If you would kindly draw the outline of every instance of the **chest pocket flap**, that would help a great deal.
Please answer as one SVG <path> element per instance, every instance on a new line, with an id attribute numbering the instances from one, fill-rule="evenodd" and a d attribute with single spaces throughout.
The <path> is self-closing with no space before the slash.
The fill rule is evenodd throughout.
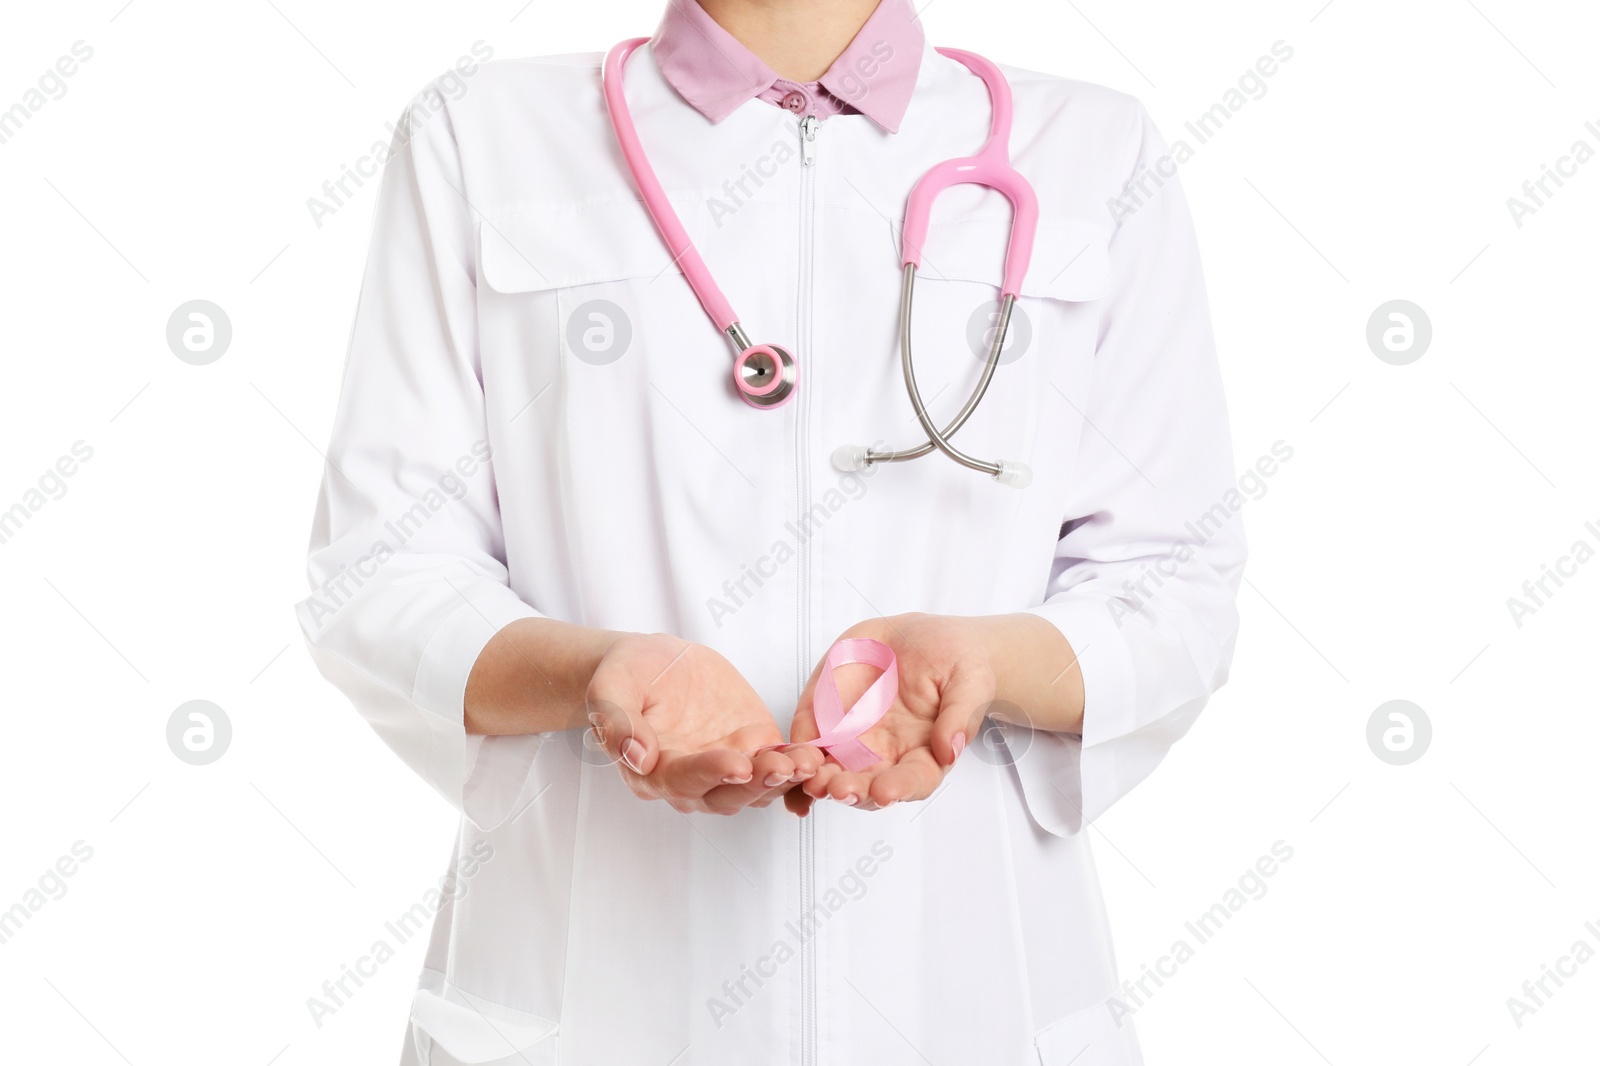
<path id="1" fill-rule="evenodd" d="M 1022 295 L 1085 303 L 1103 298 L 1110 290 L 1109 240 L 1103 233 L 1081 220 L 1040 219 L 1029 267 L 1021 288 Z M 930 224 L 918 277 L 980 282 L 999 286 L 1011 229 L 1009 216 L 983 216 L 933 220 Z"/>
<path id="2" fill-rule="evenodd" d="M 599 282 L 682 274 L 640 201 L 619 200 L 594 203 L 549 205 L 482 220 L 479 226 L 479 259 L 483 283 L 496 292 L 509 294 L 554 289 Z M 680 214 L 693 217 L 682 205 L 677 205 Z M 697 243 L 700 236 L 686 226 Z"/>

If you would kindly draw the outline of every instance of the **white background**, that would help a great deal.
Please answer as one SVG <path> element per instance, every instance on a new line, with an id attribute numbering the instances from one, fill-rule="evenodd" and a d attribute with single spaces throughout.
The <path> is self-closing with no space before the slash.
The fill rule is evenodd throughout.
<path id="1" fill-rule="evenodd" d="M 1593 655 L 1600 561 L 1586 565 L 1518 628 L 1505 602 L 1581 539 L 1600 547 L 1594 439 L 1597 159 L 1518 228 L 1505 201 L 1600 123 L 1599 18 L 1590 4 L 1464 0 L 1159 3 L 933 0 L 923 16 L 930 37 L 1015 65 L 1117 86 L 1142 98 L 1173 141 L 1281 39 L 1295 54 L 1182 171 L 1205 256 L 1241 471 L 1281 439 L 1295 450 L 1246 510 L 1253 551 L 1233 678 L 1159 772 L 1094 827 L 1124 975 L 1138 976 L 1281 839 L 1294 858 L 1136 1014 L 1150 1063 L 1500 1064 L 1593 1061 L 1600 960 L 1586 964 L 1518 1027 L 1505 1002 L 1600 924 Z M 317 228 L 305 202 L 379 140 L 414 92 L 482 39 L 501 57 L 594 50 L 655 28 L 658 0 L 314 4 L 301 0 L 109 0 L 8 6 L 0 33 L 0 109 L 11 106 L 80 39 L 94 55 L 0 151 L 4 380 L 0 395 L 0 511 L 12 505 L 80 439 L 94 455 L 0 552 L 8 729 L 0 753 L 0 911 L 20 901 L 78 840 L 93 854 L 0 950 L 0 1057 L 9 1062 L 302 1064 L 394 1061 L 423 946 L 416 938 L 319 1029 L 305 1006 L 441 873 L 455 819 L 311 668 L 290 609 L 305 593 L 302 563 L 371 216 L 373 185 Z M 180 363 L 164 341 L 167 316 L 196 297 L 216 301 L 233 320 L 232 348 L 209 367 Z M 194 768 L 167 750 L 167 717 L 189 699 L 215 700 L 233 721 L 233 744 L 217 764 Z M 1367 719 L 1389 699 L 1414 700 L 1432 720 L 1433 743 L 1418 762 L 1391 767 L 1368 750 Z M 1373 309 L 1401 297 L 1431 316 L 1433 346 L 1410 366 L 1380 362 L 1364 339 Z"/>

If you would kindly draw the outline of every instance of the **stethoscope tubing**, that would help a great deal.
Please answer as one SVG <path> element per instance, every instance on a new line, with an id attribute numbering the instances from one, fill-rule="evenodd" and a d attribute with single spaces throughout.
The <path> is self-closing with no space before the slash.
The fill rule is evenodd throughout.
<path id="1" fill-rule="evenodd" d="M 626 104 L 623 75 L 627 59 L 636 48 L 650 40 L 640 37 L 623 41 L 613 47 L 604 60 L 602 71 L 603 96 L 626 165 L 642 197 L 645 207 L 703 308 L 718 329 L 726 332 L 739 321 L 729 302 L 718 286 L 675 212 L 644 150 Z"/>
<path id="2" fill-rule="evenodd" d="M 948 440 L 964 425 L 981 402 L 993 378 L 1005 340 L 1014 304 L 1014 297 L 1007 295 L 1002 298 L 999 321 L 979 380 L 966 402 L 942 432 L 927 410 L 916 382 L 912 353 L 911 322 L 914 285 L 917 267 L 913 264 L 903 266 L 903 280 L 900 307 L 901 363 L 908 395 L 914 411 L 928 438 L 922 444 L 904 449 L 881 451 L 868 448 L 863 458 L 866 464 L 907 461 L 925 456 L 936 448 L 961 465 L 998 477 L 1003 471 L 1003 463 L 978 460 L 956 449 Z"/>
<path id="3" fill-rule="evenodd" d="M 949 439 L 968 421 L 988 390 L 1000 358 L 1013 309 L 1029 265 L 1038 222 L 1038 200 L 1029 182 L 1010 164 L 1008 152 L 1013 106 L 1009 85 L 995 63 L 962 49 L 938 48 L 939 53 L 959 61 L 984 82 L 992 103 L 989 134 L 976 155 L 946 160 L 931 167 L 911 190 L 902 226 L 901 361 L 908 397 L 928 440 L 914 447 L 883 451 L 846 445 L 834 453 L 834 463 L 842 469 L 858 469 L 878 462 L 907 462 L 938 450 L 957 463 L 1018 488 L 1029 483 L 1032 474 L 1024 464 L 976 459 L 953 445 Z M 962 408 L 942 431 L 931 418 L 916 382 L 911 337 L 913 292 L 935 198 L 955 184 L 977 184 L 999 191 L 1010 201 L 1013 213 L 1002 282 L 1000 321 L 978 382 Z M 626 104 L 623 76 L 628 56 L 649 38 L 623 40 L 609 51 L 602 65 L 602 87 L 605 104 L 625 162 L 649 214 L 707 315 L 735 346 L 734 385 L 742 400 L 756 408 L 777 408 L 792 400 L 798 380 L 798 361 L 780 345 L 751 344 L 736 315 L 681 223 L 647 157 Z"/>

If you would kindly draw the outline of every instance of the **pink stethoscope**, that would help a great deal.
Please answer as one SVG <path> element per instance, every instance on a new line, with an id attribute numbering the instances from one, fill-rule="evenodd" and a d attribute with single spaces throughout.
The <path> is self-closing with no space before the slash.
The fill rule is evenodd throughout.
<path id="1" fill-rule="evenodd" d="M 928 439 L 915 447 L 893 450 L 846 444 L 832 454 L 833 465 L 842 471 L 859 470 L 876 463 L 905 461 L 925 456 L 936 448 L 962 466 L 988 474 L 1000 483 L 1020 488 L 1030 483 L 1033 475 L 1024 463 L 1006 460 L 986 461 L 965 454 L 948 441 L 972 415 L 988 388 L 1001 355 L 1014 306 L 1029 265 L 1038 221 L 1037 196 L 1028 181 L 1010 165 L 1008 149 L 1013 113 L 1010 87 L 997 66 L 982 57 L 960 49 L 936 48 L 939 53 L 960 62 L 984 80 L 992 102 L 992 118 L 988 137 L 976 155 L 939 162 L 914 185 L 906 206 L 902 234 L 903 285 L 900 306 L 901 366 L 913 409 Z M 914 283 L 935 197 L 956 184 L 979 184 L 1002 192 L 1012 204 L 1013 216 L 1000 291 L 999 319 L 980 379 L 965 404 L 941 431 L 922 401 L 914 374 L 910 330 Z M 660 234 L 713 324 L 728 336 L 737 352 L 732 375 L 738 395 L 753 408 L 780 408 L 795 396 L 799 370 L 794 356 L 780 345 L 751 343 L 732 308 L 682 226 L 644 152 L 624 98 L 623 73 L 627 57 L 649 38 L 634 38 L 615 45 L 603 64 L 603 97 L 627 167 Z"/>

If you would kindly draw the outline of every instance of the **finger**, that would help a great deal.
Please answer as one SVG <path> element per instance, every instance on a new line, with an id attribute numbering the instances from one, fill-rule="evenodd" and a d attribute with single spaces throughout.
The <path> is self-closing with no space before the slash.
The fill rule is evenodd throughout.
<path id="1" fill-rule="evenodd" d="M 793 761 L 795 768 L 794 779 L 802 781 L 814 776 L 825 763 L 826 753 L 820 748 L 804 743 L 797 743 L 785 746 L 779 749 Z"/>
<path id="2" fill-rule="evenodd" d="M 807 686 L 790 726 L 791 743 L 782 749 L 795 761 L 801 785 L 786 794 L 785 807 L 797 816 L 804 817 L 809 813 L 812 799 L 826 794 L 820 788 L 819 777 L 824 783 L 829 771 L 826 753 L 820 748 L 807 743 L 819 736 L 810 702 L 812 686 Z M 813 686 L 817 675 L 813 674 Z M 836 772 L 839 766 L 832 764 Z"/>
<path id="3" fill-rule="evenodd" d="M 827 797 L 848 806 L 858 806 L 868 799 L 868 793 L 872 775 L 866 773 L 843 771 L 832 776 L 827 787 Z"/>
<path id="4" fill-rule="evenodd" d="M 769 802 L 792 785 L 796 768 L 790 757 L 774 750 L 759 752 L 752 761 L 752 774 L 747 782 L 739 784 L 723 783 L 709 790 L 704 797 L 707 808 L 716 813 L 731 813 L 764 799 Z"/>
<path id="5" fill-rule="evenodd" d="M 789 754 L 777 749 L 769 749 L 760 753 L 752 760 L 753 776 L 751 787 L 759 790 L 770 789 L 791 783 L 796 771 L 795 761 Z"/>
<path id="6" fill-rule="evenodd" d="M 873 777 L 868 786 L 869 797 L 877 807 L 886 807 L 895 802 L 921 800 L 930 797 L 943 780 L 945 769 L 937 763 L 929 749 L 917 749 L 901 758 L 896 764 Z"/>
<path id="7" fill-rule="evenodd" d="M 722 785 L 709 791 L 699 802 L 701 808 L 708 813 L 723 815 L 731 815 L 750 807 L 767 805 L 783 795 L 786 789 L 793 787 L 786 785 L 775 789 L 754 788 L 750 785 Z"/>
<path id="8" fill-rule="evenodd" d="M 749 804 L 739 803 L 730 803 L 717 801 L 712 798 L 718 794 L 718 790 L 714 789 L 701 799 L 694 802 L 693 807 L 696 812 L 724 816 L 730 816 L 744 809 Z"/>
<path id="9" fill-rule="evenodd" d="M 743 783 L 751 780 L 752 766 L 748 757 L 730 749 L 713 749 L 708 751 L 685 753 L 668 750 L 661 753 L 659 762 L 648 778 L 664 795 L 699 800 L 712 790 L 728 783 Z"/>
<path id="10" fill-rule="evenodd" d="M 659 742 L 654 730 L 646 720 L 642 708 L 642 699 L 626 687 L 609 685 L 598 680 L 590 686 L 586 707 L 591 725 L 598 733 L 600 741 L 612 760 L 622 768 L 640 776 L 646 776 L 653 772 L 659 757 Z"/>
<path id="11" fill-rule="evenodd" d="M 836 762 L 828 761 L 821 766 L 813 777 L 802 783 L 801 790 L 808 796 L 814 799 L 822 799 L 829 798 L 829 788 L 833 779 L 843 772 L 843 767 Z"/>
<path id="12" fill-rule="evenodd" d="M 940 766 L 949 767 L 978 733 L 986 710 L 996 697 L 992 672 L 957 669 L 941 690 L 940 706 L 933 728 L 930 744 Z"/>

